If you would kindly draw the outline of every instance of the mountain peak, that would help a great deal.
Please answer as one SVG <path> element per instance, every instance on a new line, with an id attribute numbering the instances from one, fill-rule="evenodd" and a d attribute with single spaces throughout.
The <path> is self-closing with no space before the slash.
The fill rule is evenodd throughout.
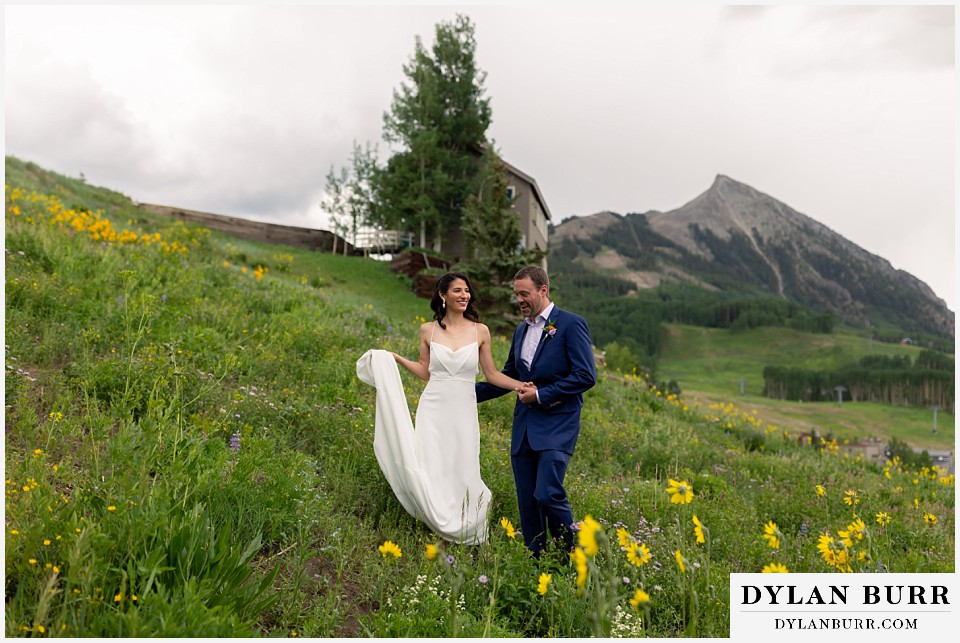
<path id="1" fill-rule="evenodd" d="M 706 193 L 721 191 L 726 193 L 732 191 L 755 196 L 763 195 L 758 191 L 749 185 L 722 174 L 717 174 L 713 183 Z"/>
<path id="2" fill-rule="evenodd" d="M 730 283 L 744 284 L 821 311 L 828 310 L 853 323 L 867 323 L 876 314 L 906 329 L 954 336 L 954 316 L 927 286 L 909 274 L 893 269 L 889 262 L 872 254 L 822 224 L 769 195 L 720 173 L 716 175 L 711 187 L 681 207 L 670 211 L 646 213 L 643 220 L 622 220 L 611 213 L 599 213 L 555 229 L 556 240 L 566 236 L 597 241 L 602 231 L 606 243 L 619 236 L 627 241 L 617 251 L 624 255 L 621 265 L 643 266 L 644 275 L 658 273 L 661 279 L 702 282 L 721 289 Z M 606 255 L 600 269 L 608 269 L 610 261 Z M 629 247 L 631 239 L 637 248 Z"/>

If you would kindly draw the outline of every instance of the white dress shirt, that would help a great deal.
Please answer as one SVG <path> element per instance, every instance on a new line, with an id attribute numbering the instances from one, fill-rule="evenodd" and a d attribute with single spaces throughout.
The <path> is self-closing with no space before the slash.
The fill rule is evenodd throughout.
<path id="1" fill-rule="evenodd" d="M 555 305 L 551 302 L 532 321 L 528 318 L 524 318 L 529 327 L 522 344 L 520 358 L 529 370 L 538 345 L 542 337 L 544 328 Z"/>

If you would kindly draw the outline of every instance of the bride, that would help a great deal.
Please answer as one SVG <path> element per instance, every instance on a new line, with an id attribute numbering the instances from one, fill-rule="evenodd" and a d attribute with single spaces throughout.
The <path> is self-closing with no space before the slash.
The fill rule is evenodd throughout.
<path id="1" fill-rule="evenodd" d="M 396 496 L 407 511 L 445 539 L 459 543 L 478 544 L 487 540 L 490 491 L 481 479 L 479 461 L 479 429 L 475 384 L 479 364 L 487 381 L 501 388 L 518 391 L 522 383 L 503 374 L 495 367 L 491 351 L 489 329 L 479 321 L 478 306 L 466 274 L 451 271 L 440 278 L 430 303 L 435 319 L 422 325 L 419 332 L 419 361 L 414 361 L 384 350 L 369 350 L 357 362 L 358 377 L 377 388 L 377 400 L 374 450 L 381 468 Z M 427 383 L 418 403 L 414 427 L 411 423 L 397 363 Z"/>

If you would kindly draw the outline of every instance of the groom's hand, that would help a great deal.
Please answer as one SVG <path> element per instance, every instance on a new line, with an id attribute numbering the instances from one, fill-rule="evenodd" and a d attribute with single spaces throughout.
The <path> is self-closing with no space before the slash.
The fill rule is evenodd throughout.
<path id="1" fill-rule="evenodd" d="M 534 404 L 538 403 L 537 394 L 537 386 L 532 382 L 524 382 L 518 392 L 518 396 L 521 402 L 525 404 Z"/>

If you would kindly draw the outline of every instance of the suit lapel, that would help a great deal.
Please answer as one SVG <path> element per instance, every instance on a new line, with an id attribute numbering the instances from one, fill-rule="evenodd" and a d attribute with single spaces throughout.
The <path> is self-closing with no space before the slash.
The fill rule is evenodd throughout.
<path id="1" fill-rule="evenodd" d="M 522 353 L 522 349 L 527 331 L 529 333 L 530 326 L 524 321 L 519 325 L 519 329 L 515 334 L 514 345 L 513 349 L 515 366 L 521 374 L 529 375 L 530 370 L 523 361 L 521 357 Z"/>

